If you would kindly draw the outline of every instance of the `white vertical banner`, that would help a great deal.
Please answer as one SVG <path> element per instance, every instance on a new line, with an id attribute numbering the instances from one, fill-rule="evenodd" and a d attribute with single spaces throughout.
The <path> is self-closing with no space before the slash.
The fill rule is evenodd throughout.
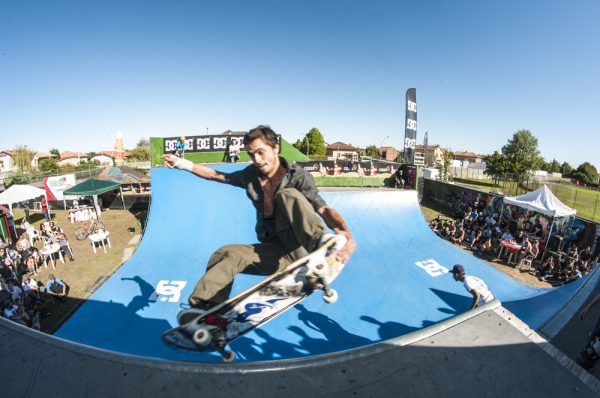
<path id="1" fill-rule="evenodd" d="M 44 187 L 48 200 L 64 200 L 63 192 L 67 189 L 72 188 L 75 184 L 75 174 L 67 174 L 65 175 L 48 177 L 44 178 Z"/>

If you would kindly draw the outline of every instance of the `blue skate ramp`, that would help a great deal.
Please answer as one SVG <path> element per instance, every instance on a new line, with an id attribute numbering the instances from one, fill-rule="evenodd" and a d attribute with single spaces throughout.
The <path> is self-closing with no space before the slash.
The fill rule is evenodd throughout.
<path id="1" fill-rule="evenodd" d="M 579 283 L 556 289 L 541 289 L 523 285 L 435 235 L 429 228 L 420 211 L 415 191 L 381 190 L 371 191 L 322 192 L 324 199 L 346 219 L 357 243 L 357 250 L 333 287 L 340 293 L 337 303 L 330 305 L 324 303 L 318 292 L 264 326 L 236 340 L 231 346 L 241 361 L 275 360 L 325 354 L 367 345 L 410 333 L 449 318 L 468 309 L 472 297 L 446 272 L 456 263 L 463 263 L 468 273 L 483 278 L 499 300 L 532 328 L 537 328 L 569 300 Z M 152 202 L 144 236 L 135 253 L 110 279 L 105 282 L 56 334 L 60 337 L 103 349 L 135 355 L 174 360 L 211 362 L 221 360 L 216 354 L 179 352 L 165 346 L 160 337 L 163 331 L 176 325 L 176 314 L 185 304 L 213 251 L 225 244 L 257 242 L 254 231 L 255 212 L 244 191 L 230 186 L 203 180 L 186 172 L 161 168 L 151 170 Z M 234 295 L 260 281 L 262 277 L 239 275 L 234 285 Z M 246 165 L 218 165 L 220 170 L 231 171 Z"/>

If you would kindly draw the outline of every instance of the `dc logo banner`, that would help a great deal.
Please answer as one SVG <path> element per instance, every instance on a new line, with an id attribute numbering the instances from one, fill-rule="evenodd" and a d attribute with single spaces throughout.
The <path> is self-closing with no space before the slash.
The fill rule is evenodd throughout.
<path id="1" fill-rule="evenodd" d="M 436 261 L 432 259 L 421 261 L 415 263 L 416 266 L 424 270 L 428 274 L 433 277 L 441 276 L 448 273 L 449 271 L 447 268 L 440 264 Z"/>
<path id="2" fill-rule="evenodd" d="M 176 281 L 162 280 L 158 282 L 154 292 L 153 292 L 148 301 L 154 302 L 158 301 L 169 302 L 179 302 L 182 290 L 183 290 L 187 283 L 187 281 Z"/>

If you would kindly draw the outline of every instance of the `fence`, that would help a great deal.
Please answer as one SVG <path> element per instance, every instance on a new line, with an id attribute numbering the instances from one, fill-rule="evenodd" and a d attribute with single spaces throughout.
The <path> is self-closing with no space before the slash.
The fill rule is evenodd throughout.
<path id="1" fill-rule="evenodd" d="M 484 180 L 491 178 L 485 173 L 483 169 L 470 168 L 456 167 L 449 168 L 449 173 L 455 178 L 469 179 Z"/>
<path id="2" fill-rule="evenodd" d="M 58 176 L 66 174 L 75 174 L 76 181 L 81 179 L 94 177 L 100 174 L 104 167 L 94 167 L 86 170 L 82 170 L 70 173 L 62 171 L 46 173 L 34 173 L 24 174 L 16 175 L 18 174 L 13 174 L 9 176 L 4 176 L 3 181 L 7 186 L 15 184 L 29 184 L 42 181 L 45 177 Z"/>
<path id="3" fill-rule="evenodd" d="M 149 161 L 126 161 L 125 160 L 124 165 L 132 168 L 143 169 L 150 169 L 151 167 L 151 162 Z"/>
<path id="4" fill-rule="evenodd" d="M 577 210 L 577 216 L 584 219 L 600 222 L 600 191 L 596 188 L 590 188 L 575 186 L 569 183 L 547 180 L 541 180 L 536 176 L 522 176 L 511 174 L 507 174 L 493 177 L 487 176 L 483 179 L 474 178 L 469 175 L 469 177 L 462 177 L 454 175 L 455 181 L 461 183 L 492 191 L 498 191 L 506 196 L 519 196 L 537 189 L 543 185 L 547 185 L 548 187 L 558 199 L 566 205 Z"/>

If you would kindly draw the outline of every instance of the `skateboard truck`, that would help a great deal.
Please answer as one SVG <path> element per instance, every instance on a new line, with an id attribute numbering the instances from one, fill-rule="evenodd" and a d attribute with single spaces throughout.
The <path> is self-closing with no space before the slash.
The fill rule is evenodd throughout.
<path id="1" fill-rule="evenodd" d="M 329 304 L 335 303 L 338 298 L 337 290 L 330 288 L 329 284 L 326 279 L 328 271 L 328 264 L 321 263 L 323 264 L 318 264 L 315 268 L 315 273 L 323 285 L 324 292 L 322 297 L 325 302 Z"/>
<path id="2" fill-rule="evenodd" d="M 205 347 L 209 346 L 213 340 L 213 335 L 212 331 L 205 327 L 201 327 L 194 331 L 192 337 L 193 341 L 200 346 Z M 232 362 L 236 359 L 236 355 L 233 351 L 225 349 L 223 344 L 216 344 L 215 349 L 220 353 L 221 357 L 224 362 Z"/>

